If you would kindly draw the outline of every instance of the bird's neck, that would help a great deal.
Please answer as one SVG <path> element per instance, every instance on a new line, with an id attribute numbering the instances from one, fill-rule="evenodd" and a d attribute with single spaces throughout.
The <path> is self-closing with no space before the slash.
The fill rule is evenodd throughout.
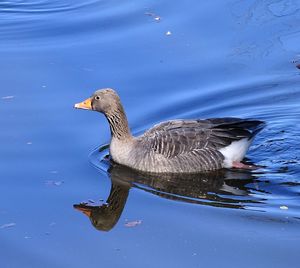
<path id="1" fill-rule="evenodd" d="M 113 139 L 115 138 L 119 140 L 124 140 L 131 139 L 132 137 L 129 127 L 127 118 L 124 110 L 121 104 L 118 107 L 111 111 L 105 114 L 110 126 L 111 134 Z"/>

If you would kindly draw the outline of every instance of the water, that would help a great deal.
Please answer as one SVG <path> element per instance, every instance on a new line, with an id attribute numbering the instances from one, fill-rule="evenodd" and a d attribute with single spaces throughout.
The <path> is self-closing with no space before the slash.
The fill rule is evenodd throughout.
<path id="1" fill-rule="evenodd" d="M 0 64 L 1 70 L 0 115 L 0 173 L 1 185 L 0 204 L 1 267 L 203 267 L 298 267 L 299 232 L 300 216 L 299 198 L 300 150 L 298 138 L 300 134 L 299 75 L 298 69 L 300 33 L 298 29 L 300 18 L 300 4 L 297 0 L 267 1 L 204 1 L 173 2 L 100 0 L 78 1 L 19 0 L 0 2 Z M 88 97 L 96 88 L 113 87 L 119 92 L 128 115 L 132 131 L 137 135 L 159 121 L 176 118 L 203 118 L 232 116 L 256 118 L 266 121 L 267 126 L 257 137 L 247 155 L 248 160 L 264 167 L 254 172 L 222 171 L 209 176 L 201 175 L 194 177 L 147 177 L 119 167 L 111 167 L 106 158 L 107 149 L 99 151 L 109 140 L 109 129 L 104 117 L 94 112 L 78 111 L 72 108 L 73 104 Z M 72 206 L 91 214 L 91 220 Z"/>

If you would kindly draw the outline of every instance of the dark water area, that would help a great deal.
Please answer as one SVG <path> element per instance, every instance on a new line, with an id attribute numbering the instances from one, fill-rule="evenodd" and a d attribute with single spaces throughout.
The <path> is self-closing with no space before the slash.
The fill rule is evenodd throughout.
<path id="1" fill-rule="evenodd" d="M 289 267 L 299 267 L 300 223 L 300 105 L 299 70 L 296 66 L 300 63 L 300 2 L 296 0 L 236 1 L 227 0 L 174 2 L 168 1 L 46 0 L 0 1 L 0 83 L 0 149 L 0 267 Z M 107 147 L 110 137 L 109 127 L 103 116 L 98 113 L 74 110 L 72 105 L 90 96 L 96 88 L 115 87 L 122 99 L 133 133 L 139 134 L 160 121 L 178 118 L 240 117 L 261 119 L 268 124 L 259 134 L 247 154 L 246 160 L 262 167 L 254 171 L 224 170 L 212 173 L 187 176 L 149 176 L 109 163 Z"/>

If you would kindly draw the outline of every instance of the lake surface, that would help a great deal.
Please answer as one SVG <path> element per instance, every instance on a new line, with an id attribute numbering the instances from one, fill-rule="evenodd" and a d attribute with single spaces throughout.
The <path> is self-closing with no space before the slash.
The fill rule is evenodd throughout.
<path id="1" fill-rule="evenodd" d="M 299 267 L 300 229 L 300 71 L 297 67 L 300 59 L 300 2 L 296 0 L 236 1 L 227 0 L 199 1 L 177 1 L 61 0 L 8 0 L 0 2 L 0 79 L 1 83 L 0 98 L 0 185 L 0 267 L 243 267 Z M 149 177 L 109 164 L 107 147 L 110 138 L 109 127 L 103 116 L 98 113 L 74 110 L 72 105 L 90 96 L 96 88 L 115 87 L 122 99 L 133 133 L 138 134 L 160 121 L 178 118 L 236 117 L 255 118 L 265 121 L 267 125 L 254 141 L 246 160 L 262 167 L 254 171 L 222 170 L 209 175 L 168 177 Z"/>

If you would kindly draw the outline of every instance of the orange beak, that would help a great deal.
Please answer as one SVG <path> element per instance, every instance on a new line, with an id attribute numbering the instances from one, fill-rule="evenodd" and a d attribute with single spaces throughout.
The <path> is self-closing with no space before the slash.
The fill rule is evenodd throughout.
<path id="1" fill-rule="evenodd" d="M 88 207 L 83 207 L 79 205 L 74 205 L 73 207 L 78 210 L 80 211 L 90 218 L 91 217 L 92 209 Z"/>
<path id="2" fill-rule="evenodd" d="M 92 110 L 91 99 L 92 98 L 89 98 L 87 99 L 82 102 L 78 103 L 74 105 L 74 108 L 81 109 Z"/>

